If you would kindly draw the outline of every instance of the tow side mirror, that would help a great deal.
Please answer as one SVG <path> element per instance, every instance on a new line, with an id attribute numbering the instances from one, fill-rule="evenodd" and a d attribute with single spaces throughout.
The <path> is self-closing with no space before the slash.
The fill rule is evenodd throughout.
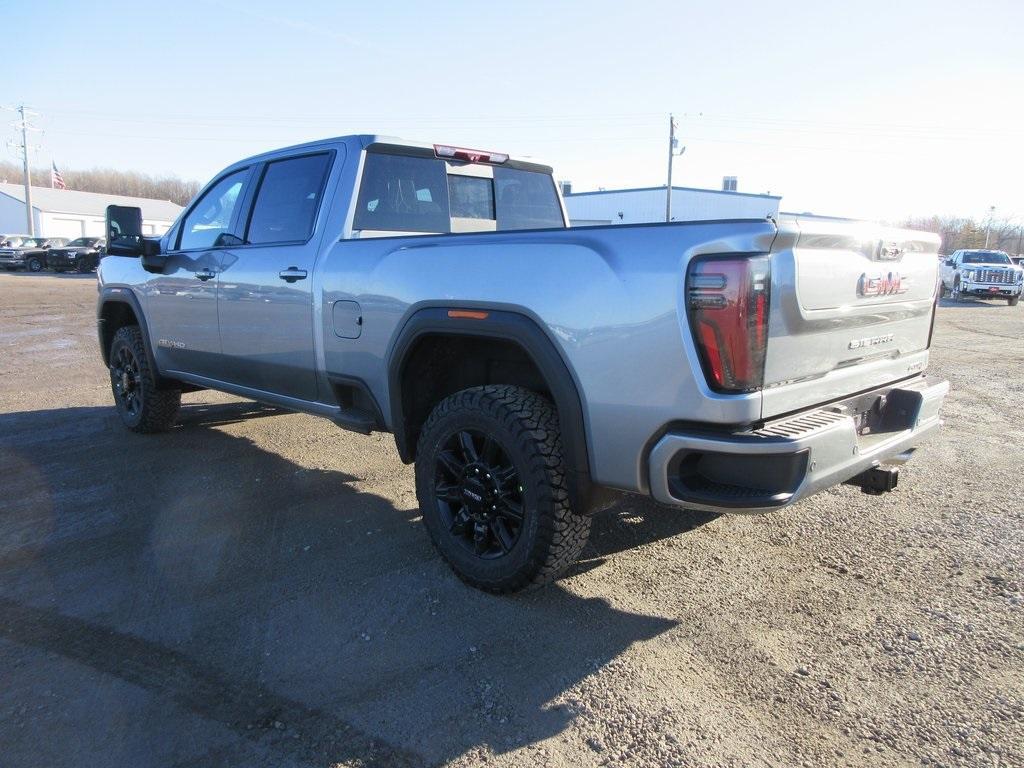
<path id="1" fill-rule="evenodd" d="M 106 210 L 106 233 L 107 251 L 108 255 L 138 257 L 144 255 L 144 242 L 142 234 L 142 213 L 140 208 L 136 207 L 109 205 Z"/>
<path id="2" fill-rule="evenodd" d="M 944 262 L 946 266 L 950 266 L 950 267 L 954 266 L 954 262 L 952 259 L 948 259 Z"/>

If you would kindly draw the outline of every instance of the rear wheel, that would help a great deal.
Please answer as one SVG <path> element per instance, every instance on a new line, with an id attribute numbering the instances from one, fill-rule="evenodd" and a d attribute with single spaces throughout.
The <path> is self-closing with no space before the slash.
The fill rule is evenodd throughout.
<path id="1" fill-rule="evenodd" d="M 166 431 L 174 424 L 180 407 L 181 391 L 176 389 L 158 389 L 156 379 L 147 357 L 141 330 L 138 325 L 129 325 L 118 329 L 111 344 L 109 362 L 111 385 L 117 411 L 124 425 L 133 431 L 143 433 Z"/>
<path id="2" fill-rule="evenodd" d="M 589 535 L 590 517 L 574 513 L 569 504 L 557 414 L 551 402 L 537 393 L 516 386 L 482 386 L 460 391 L 443 400 L 430 415 L 420 435 L 416 465 L 417 494 L 424 523 L 435 546 L 460 578 L 475 587 L 492 592 L 510 592 L 551 582 L 577 559 Z"/>

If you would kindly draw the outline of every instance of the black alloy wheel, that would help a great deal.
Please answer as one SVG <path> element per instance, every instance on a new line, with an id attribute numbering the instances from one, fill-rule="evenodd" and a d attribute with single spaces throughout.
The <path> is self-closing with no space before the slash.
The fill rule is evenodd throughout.
<path id="1" fill-rule="evenodd" d="M 463 547 L 477 557 L 491 559 L 502 557 L 510 552 L 520 537 L 524 521 L 523 489 L 518 472 L 504 447 L 492 436 L 473 429 L 461 429 L 450 434 L 435 457 L 434 492 L 442 522 L 451 536 Z"/>
<path id="2" fill-rule="evenodd" d="M 111 386 L 117 410 L 124 425 L 132 431 L 142 433 L 163 432 L 174 425 L 180 406 L 181 390 L 169 382 L 158 382 L 150 363 L 141 330 L 138 325 L 127 325 L 118 329 L 113 338 L 108 355 Z"/>
<path id="3" fill-rule="evenodd" d="M 139 363 L 132 349 L 127 346 L 119 346 L 110 365 L 110 374 L 113 391 L 118 404 L 131 419 L 136 419 L 141 411 L 144 393 L 144 384 L 140 371 Z"/>
<path id="4" fill-rule="evenodd" d="M 587 541 L 591 518 L 574 510 L 569 499 L 557 410 L 546 396 L 515 385 L 487 385 L 463 389 L 448 396 L 436 405 L 420 431 L 416 455 L 416 491 L 425 528 L 438 551 L 462 580 L 477 588 L 494 593 L 508 593 L 552 582 L 575 562 Z"/>
<path id="5" fill-rule="evenodd" d="M 42 263 L 40 259 L 36 257 L 30 257 L 27 262 L 26 267 L 27 271 L 35 273 L 39 272 L 43 269 Z"/>

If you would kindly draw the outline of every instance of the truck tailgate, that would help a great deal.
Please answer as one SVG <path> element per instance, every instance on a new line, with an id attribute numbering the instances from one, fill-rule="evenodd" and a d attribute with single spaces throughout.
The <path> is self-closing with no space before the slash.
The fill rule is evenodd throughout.
<path id="1" fill-rule="evenodd" d="M 930 233 L 887 228 L 862 222 L 820 220 L 795 217 L 782 219 L 772 251 L 772 296 L 761 415 L 767 418 L 880 386 L 920 372 L 927 362 L 937 283 L 939 237 Z"/>

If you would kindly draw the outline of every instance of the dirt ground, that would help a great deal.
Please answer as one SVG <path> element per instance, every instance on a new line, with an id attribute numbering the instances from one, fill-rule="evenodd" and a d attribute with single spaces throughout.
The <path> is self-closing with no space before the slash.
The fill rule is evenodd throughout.
<path id="1" fill-rule="evenodd" d="M 877 499 L 843 486 L 774 515 L 745 518 L 683 513 L 631 498 L 598 517 L 583 560 L 570 576 L 543 591 L 516 597 L 491 597 L 463 586 L 435 555 L 418 520 L 411 469 L 398 462 L 390 435 L 358 436 L 321 421 L 213 393 L 188 394 L 179 427 L 162 436 L 126 433 L 115 416 L 95 336 L 93 276 L 2 274 L 0 278 L 0 655 L 0 764 L 7 766 L 331 766 L 340 765 L 663 766 L 1020 766 L 1024 764 L 1024 518 L 1021 508 L 1024 309 L 993 302 L 943 303 L 936 327 L 931 374 L 951 381 L 945 429 L 905 468 L 898 491 Z"/>

